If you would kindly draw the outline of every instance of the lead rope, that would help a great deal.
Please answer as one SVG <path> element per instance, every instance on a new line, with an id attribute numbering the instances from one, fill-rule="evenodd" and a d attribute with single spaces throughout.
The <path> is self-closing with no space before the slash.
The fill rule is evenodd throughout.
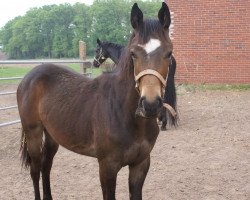
<path id="1" fill-rule="evenodd" d="M 175 119 L 177 115 L 177 114 L 173 107 L 166 103 L 163 103 L 163 105 L 171 114 Z"/>

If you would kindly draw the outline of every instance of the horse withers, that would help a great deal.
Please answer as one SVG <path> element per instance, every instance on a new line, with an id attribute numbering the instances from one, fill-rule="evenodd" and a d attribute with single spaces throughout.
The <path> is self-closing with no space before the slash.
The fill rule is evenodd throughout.
<path id="1" fill-rule="evenodd" d="M 167 123 L 168 121 L 170 125 L 172 125 L 176 126 L 178 117 L 177 116 L 177 112 L 176 93 L 174 77 L 175 77 L 176 65 L 176 61 L 173 55 L 171 55 L 170 60 L 169 71 L 165 91 L 164 98 L 163 96 L 163 101 L 164 105 L 158 115 L 158 119 L 161 123 L 161 129 L 162 131 L 166 130 Z M 117 65 L 123 52 L 125 47 L 121 45 L 110 42 L 104 41 L 97 39 L 97 46 L 95 51 L 95 55 L 93 63 L 94 67 L 98 67 L 103 63 L 109 58 Z"/>
<path id="2" fill-rule="evenodd" d="M 42 176 L 43 199 L 52 199 L 50 183 L 50 175 L 53 159 L 60 145 L 76 153 L 97 158 L 99 165 L 99 174 L 104 200 L 115 200 L 115 194 L 117 174 L 122 167 L 129 166 L 129 191 L 131 200 L 142 199 L 142 189 L 150 164 L 150 153 L 153 148 L 159 133 L 156 117 L 162 106 L 162 97 L 166 78 L 172 50 L 172 44 L 169 37 L 170 13 L 167 5 L 163 2 L 156 20 L 143 20 L 143 14 L 137 4 L 133 5 L 131 12 L 131 21 L 133 32 L 129 40 L 126 50 L 119 63 L 119 68 L 115 72 L 103 74 L 94 79 L 90 79 L 63 67 L 51 64 L 40 65 L 31 70 L 20 83 L 17 90 L 17 102 L 23 130 L 21 147 L 23 164 L 29 167 L 35 194 L 35 199 L 41 199 L 39 187 L 40 172 Z"/>

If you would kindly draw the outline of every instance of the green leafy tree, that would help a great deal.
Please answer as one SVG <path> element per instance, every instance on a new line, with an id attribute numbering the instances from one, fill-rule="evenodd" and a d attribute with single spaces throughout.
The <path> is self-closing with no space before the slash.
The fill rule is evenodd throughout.
<path id="1" fill-rule="evenodd" d="M 6 25 L 2 28 L 0 32 L 0 36 L 3 47 L 3 51 L 9 54 L 10 57 L 11 55 L 10 46 L 9 44 L 13 34 L 12 35 L 13 23 L 15 23 L 15 20 L 18 20 L 16 19 L 14 19 L 6 23 Z"/>
<path id="2" fill-rule="evenodd" d="M 112 41 L 113 42 L 122 44 L 126 44 L 128 37 L 130 29 L 129 17 L 130 11 L 130 5 L 129 1 L 121 0 L 96 0 L 91 7 L 92 15 L 91 37 L 93 42 L 96 43 L 96 38 L 100 38 L 102 40 Z"/>
<path id="3" fill-rule="evenodd" d="M 74 12 L 73 7 L 69 4 L 62 4 L 58 6 L 57 5 L 53 11 L 54 18 L 56 21 L 54 29 L 53 44 L 53 54 L 57 57 L 72 57 L 73 55 L 73 48 L 72 43 L 74 35 L 73 33 L 73 29 L 74 25 L 73 24 L 74 16 Z"/>
<path id="4" fill-rule="evenodd" d="M 75 16 L 73 22 L 73 28 L 74 36 L 72 44 L 73 42 L 73 50 L 75 57 L 78 57 L 79 55 L 79 41 L 83 41 L 86 43 L 87 49 L 87 54 L 91 53 L 89 50 L 92 45 L 90 41 L 90 33 L 91 35 L 90 28 L 92 23 L 90 10 L 90 6 L 84 5 L 86 4 L 77 3 L 72 7 L 74 8 Z"/>
<path id="5" fill-rule="evenodd" d="M 15 18 L 7 23 L 0 31 L 0 40 L 3 46 L 3 50 L 12 58 L 36 58 L 47 57 L 51 58 L 72 57 L 79 57 L 79 41 L 82 40 L 87 44 L 87 55 L 93 55 L 97 38 L 104 40 L 126 45 L 131 32 L 130 17 L 130 11 L 132 6 L 135 1 L 127 0 L 95 0 L 92 6 L 88 6 L 81 3 L 77 3 L 73 6 L 69 4 L 53 5 L 44 6 L 40 8 L 34 8 L 28 11 L 25 16 Z M 158 11 L 160 7 L 160 0 L 155 0 L 147 1 L 137 0 L 137 2 L 144 13 L 145 17 L 157 17 Z"/>
<path id="6" fill-rule="evenodd" d="M 9 41 L 7 46 L 10 52 L 10 56 L 13 57 L 17 58 L 21 58 L 25 56 L 25 52 L 27 51 L 27 46 L 26 41 L 27 43 L 24 33 L 24 19 L 20 17 L 16 20 L 15 21 L 12 25 L 12 36 Z"/>
<path id="7" fill-rule="evenodd" d="M 56 5 L 50 5 L 48 6 L 44 6 L 41 8 L 39 10 L 37 14 L 37 21 L 38 19 L 40 23 L 39 25 L 39 29 L 41 40 L 43 41 L 43 45 L 41 47 L 43 51 L 43 56 L 51 58 L 52 56 L 52 49 L 53 43 L 54 29 L 56 22 L 54 18 L 53 11 L 54 8 L 55 10 Z"/>

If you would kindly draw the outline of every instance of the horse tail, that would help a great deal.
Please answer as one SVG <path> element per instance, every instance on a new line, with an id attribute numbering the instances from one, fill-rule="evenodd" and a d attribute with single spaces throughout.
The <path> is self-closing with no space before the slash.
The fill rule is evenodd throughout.
<path id="1" fill-rule="evenodd" d="M 169 68 L 169 72 L 167 82 L 167 86 L 165 90 L 164 101 L 166 103 L 170 105 L 175 111 L 177 113 L 176 93 L 175 83 L 174 78 L 176 70 L 176 61 L 174 57 L 172 55 L 171 58 L 171 63 Z M 179 125 L 178 124 L 178 114 L 175 116 L 174 116 L 168 112 L 167 112 L 168 114 L 169 124 L 175 126 Z"/>
<path id="2" fill-rule="evenodd" d="M 28 168 L 31 164 L 31 159 L 28 153 L 27 143 L 24 129 L 22 128 L 21 144 L 20 149 L 21 155 L 22 167 Z"/>

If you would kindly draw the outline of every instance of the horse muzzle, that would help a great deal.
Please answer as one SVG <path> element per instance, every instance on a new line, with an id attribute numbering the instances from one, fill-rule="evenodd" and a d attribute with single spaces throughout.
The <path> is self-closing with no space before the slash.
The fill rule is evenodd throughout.
<path id="1" fill-rule="evenodd" d="M 94 58 L 93 65 L 96 69 L 98 67 L 102 64 L 95 58 Z"/>
<path id="2" fill-rule="evenodd" d="M 139 116 L 147 118 L 156 118 L 161 109 L 163 105 L 162 99 L 163 93 L 164 88 L 166 83 L 159 73 L 153 70 L 144 70 L 136 76 L 135 75 L 136 84 L 136 88 L 138 92 L 140 95 L 138 106 L 136 111 L 136 115 Z"/>
<path id="3" fill-rule="evenodd" d="M 156 101 L 151 102 L 147 101 L 145 97 L 141 97 L 139 101 L 138 108 L 137 106 L 136 112 L 136 116 L 138 116 L 146 118 L 156 118 L 161 109 L 163 105 L 162 99 L 159 97 L 154 100 Z"/>

